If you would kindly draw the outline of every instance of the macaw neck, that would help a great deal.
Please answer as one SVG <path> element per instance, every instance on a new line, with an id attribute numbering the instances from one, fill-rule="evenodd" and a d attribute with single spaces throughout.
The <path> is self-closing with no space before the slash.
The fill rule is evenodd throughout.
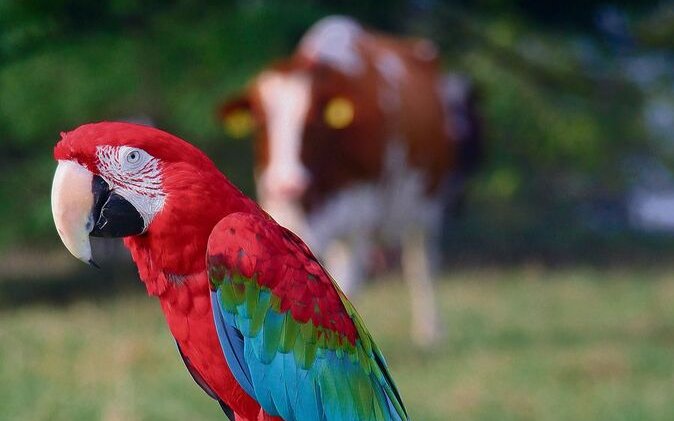
<path id="1" fill-rule="evenodd" d="M 142 235 L 124 238 L 124 242 L 138 268 L 140 278 L 145 284 L 149 294 L 158 296 L 165 292 L 172 284 L 178 284 L 189 276 L 204 272 L 206 268 L 206 252 L 208 239 L 213 228 L 223 217 L 234 212 L 263 213 L 256 203 L 244 195 L 228 181 L 216 184 L 194 185 L 191 189 L 178 192 L 169 192 L 165 206 L 151 223 L 149 229 Z"/>

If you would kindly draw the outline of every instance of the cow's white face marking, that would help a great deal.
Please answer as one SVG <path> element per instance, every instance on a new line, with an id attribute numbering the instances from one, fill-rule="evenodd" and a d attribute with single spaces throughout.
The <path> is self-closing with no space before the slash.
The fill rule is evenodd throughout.
<path id="1" fill-rule="evenodd" d="M 163 208 L 166 195 L 162 188 L 162 176 L 158 159 L 141 149 L 127 146 L 99 146 L 96 150 L 98 168 L 100 175 L 108 184 L 110 189 L 121 196 L 134 206 L 143 219 L 145 228 L 147 228 L 157 213 Z"/>
<path id="2" fill-rule="evenodd" d="M 261 200 L 272 199 L 296 199 L 305 189 L 309 181 L 309 174 L 301 160 L 301 150 L 303 133 L 311 98 L 311 81 L 308 75 L 301 73 L 284 74 L 277 72 L 265 72 L 259 78 L 258 85 L 262 106 L 266 115 L 269 152 L 269 162 L 259 175 L 258 184 L 258 191 Z"/>
<path id="3" fill-rule="evenodd" d="M 363 29 L 355 20 L 342 16 L 332 16 L 317 22 L 302 39 L 299 49 L 303 54 L 315 60 L 332 66 L 346 74 L 354 76 L 361 74 L 365 71 L 365 64 L 357 48 L 357 41 L 364 33 Z"/>

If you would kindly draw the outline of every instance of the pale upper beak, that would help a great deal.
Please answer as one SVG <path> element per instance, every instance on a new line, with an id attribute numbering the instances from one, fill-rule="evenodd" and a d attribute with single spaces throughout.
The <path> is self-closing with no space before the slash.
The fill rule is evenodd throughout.
<path id="1" fill-rule="evenodd" d="M 53 181 L 51 199 L 53 216 L 58 233 L 66 248 L 77 258 L 86 263 L 96 266 L 92 259 L 89 236 L 117 238 L 142 234 L 146 228 L 143 218 L 134 206 L 121 195 L 114 190 L 100 175 L 95 175 L 84 167 L 72 161 L 59 160 Z"/>
<path id="2" fill-rule="evenodd" d="M 86 263 L 93 264 L 89 235 L 94 227 L 93 213 L 94 197 L 92 190 L 93 174 L 87 169 L 75 162 L 60 160 L 54 176 L 51 195 L 52 212 L 57 231 L 62 241 L 71 254 Z"/>

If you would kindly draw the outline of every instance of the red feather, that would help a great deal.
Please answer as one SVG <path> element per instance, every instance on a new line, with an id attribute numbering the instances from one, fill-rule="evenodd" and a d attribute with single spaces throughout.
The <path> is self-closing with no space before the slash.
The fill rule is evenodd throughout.
<path id="1" fill-rule="evenodd" d="M 258 282 L 262 286 L 269 288 L 273 295 L 281 299 L 281 312 L 289 311 L 294 319 L 304 323 L 311 318 L 314 325 L 335 331 L 346 337 L 354 345 L 357 337 L 357 331 L 342 302 L 337 287 L 327 275 L 308 248 L 298 237 L 269 218 L 249 213 L 234 213 L 223 219 L 215 228 L 209 242 L 208 250 L 211 260 L 211 266 L 216 267 L 222 265 Z M 295 273 L 291 275 L 285 274 L 289 271 Z"/>

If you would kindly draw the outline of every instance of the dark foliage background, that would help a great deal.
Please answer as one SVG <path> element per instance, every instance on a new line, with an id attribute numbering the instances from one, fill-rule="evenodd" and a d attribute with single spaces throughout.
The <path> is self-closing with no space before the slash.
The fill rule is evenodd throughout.
<path id="1" fill-rule="evenodd" d="M 551 262 L 584 259 L 599 261 L 638 257 L 653 259 L 671 242 L 669 236 L 634 230 L 628 222 L 627 204 L 631 192 L 642 184 L 654 189 L 667 185 L 674 144 L 674 8 L 670 2 L 598 1 L 543 2 L 524 0 L 442 1 L 433 0 L 353 1 L 146 1 L 117 0 L 105 1 L 62 0 L 50 2 L 0 0 L 0 179 L 0 247 L 5 250 L 24 247 L 47 249 L 58 243 L 49 212 L 49 187 L 54 166 L 50 151 L 60 132 L 89 121 L 113 119 L 146 119 L 203 147 L 238 186 L 252 194 L 249 143 L 225 138 L 213 112 L 217 102 L 242 88 L 251 75 L 273 59 L 289 53 L 305 29 L 317 19 L 332 12 L 353 15 L 372 27 L 398 33 L 429 36 L 441 46 L 446 68 L 470 75 L 479 88 L 489 159 L 471 183 L 471 192 L 462 218 L 449 224 L 445 240 L 447 255 L 457 260 L 484 259 L 540 259 Z"/>

